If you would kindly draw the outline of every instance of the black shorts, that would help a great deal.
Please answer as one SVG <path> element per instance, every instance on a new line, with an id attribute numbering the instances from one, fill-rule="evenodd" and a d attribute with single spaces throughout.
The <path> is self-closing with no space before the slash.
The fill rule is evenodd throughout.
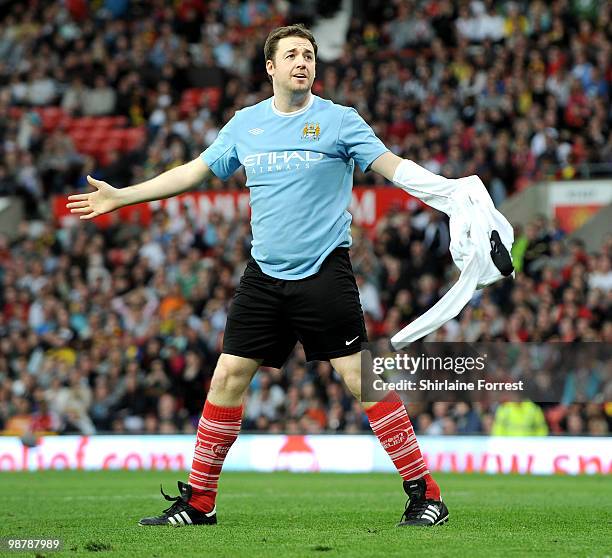
<path id="1" fill-rule="evenodd" d="M 282 367 L 298 340 L 303 344 L 307 360 L 325 360 L 350 355 L 361 350 L 361 343 L 368 342 L 358 290 L 349 257 L 348 248 L 336 248 L 326 259 L 317 273 L 301 280 L 279 280 L 264 274 L 254 260 L 250 259 L 232 301 L 225 330 L 223 348 L 224 353 L 263 361 L 263 365 L 278 368 Z"/>

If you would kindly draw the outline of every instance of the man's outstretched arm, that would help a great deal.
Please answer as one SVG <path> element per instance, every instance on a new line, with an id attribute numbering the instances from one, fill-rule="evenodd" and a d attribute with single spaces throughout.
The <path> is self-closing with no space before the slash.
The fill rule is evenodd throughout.
<path id="1" fill-rule="evenodd" d="M 370 168 L 383 176 L 405 191 L 421 200 L 429 206 L 449 214 L 450 208 L 450 197 L 453 191 L 457 186 L 457 180 L 449 179 L 431 172 L 412 161 L 400 157 L 388 151 L 374 160 Z"/>
<path id="2" fill-rule="evenodd" d="M 136 185 L 120 189 L 114 187 L 107 183 L 88 176 L 87 181 L 95 188 L 93 192 L 68 196 L 69 203 L 65 206 L 70 209 L 71 213 L 80 214 L 80 219 L 90 219 L 128 205 L 168 198 L 184 193 L 202 182 L 210 172 L 208 165 L 199 157 L 189 162 L 165 172 L 152 179 Z"/>
<path id="3" fill-rule="evenodd" d="M 390 181 L 393 181 L 393 177 L 398 166 L 403 160 L 403 159 L 390 151 L 387 151 L 375 159 L 371 164 L 370 168 Z"/>

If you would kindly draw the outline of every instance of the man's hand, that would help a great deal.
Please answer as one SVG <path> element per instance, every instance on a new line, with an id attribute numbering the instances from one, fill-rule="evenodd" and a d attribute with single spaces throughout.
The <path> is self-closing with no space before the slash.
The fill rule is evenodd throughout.
<path id="1" fill-rule="evenodd" d="M 66 204 L 66 207 L 70 209 L 70 212 L 80 214 L 80 219 L 91 219 L 98 216 L 115 210 L 121 207 L 120 198 L 120 190 L 103 181 L 95 179 L 88 175 L 87 180 L 96 190 L 89 193 L 72 195 L 67 198 L 71 203 Z"/>
<path id="2" fill-rule="evenodd" d="M 69 196 L 68 200 L 72 202 L 65 205 L 74 213 L 80 213 L 80 219 L 90 219 L 115 210 L 121 207 L 157 200 L 166 199 L 186 192 L 203 181 L 210 173 L 210 169 L 199 155 L 196 159 L 167 171 L 158 176 L 139 184 L 119 189 L 113 187 L 107 183 L 87 176 L 88 183 L 96 188 L 94 192 Z"/>

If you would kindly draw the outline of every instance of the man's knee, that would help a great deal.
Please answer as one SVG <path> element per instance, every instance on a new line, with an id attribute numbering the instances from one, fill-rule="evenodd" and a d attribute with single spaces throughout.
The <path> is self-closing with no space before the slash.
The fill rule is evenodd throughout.
<path id="1" fill-rule="evenodd" d="M 236 396 L 242 396 L 246 390 L 253 376 L 259 365 L 258 361 L 232 355 L 222 354 L 219 359 L 212 378 L 211 387 L 211 391 L 226 393 Z"/>
<path id="2" fill-rule="evenodd" d="M 355 397 L 359 398 L 361 394 L 361 353 L 356 353 L 349 356 L 336 358 L 330 361 L 332 365 L 341 376 L 349 389 Z"/>

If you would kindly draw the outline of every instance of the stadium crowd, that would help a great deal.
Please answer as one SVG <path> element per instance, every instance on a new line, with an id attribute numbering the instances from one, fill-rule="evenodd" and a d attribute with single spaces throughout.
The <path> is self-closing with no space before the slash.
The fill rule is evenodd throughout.
<path id="1" fill-rule="evenodd" d="M 0 274 L 2 285 L 0 309 L 0 429 L 15 430 L 147 432 L 191 432 L 195 428 L 222 343 L 222 334 L 231 297 L 247 261 L 250 238 L 248 222 L 227 221 L 218 215 L 202 227 L 195 227 L 188 217 L 170 219 L 162 208 L 148 227 L 117 221 L 101 231 L 94 224 L 58 229 L 48 222 L 37 227 L 23 221 L 18 238 L 11 242 L 0 236 Z M 579 241 L 568 242 L 554 224 L 541 219 L 519 232 L 513 256 L 520 272 L 515 280 L 507 280 L 478 292 L 461 314 L 427 339 L 438 341 L 591 341 L 612 342 L 610 303 L 612 299 L 612 235 L 605 240 L 598 254 L 587 254 Z M 435 303 L 458 277 L 447 261 L 445 222 L 426 209 L 409 212 L 391 212 L 379 223 L 374 238 L 354 226 L 352 255 L 370 340 L 386 339 Z M 412 411 L 416 428 L 423 433 L 511 433 L 515 427 L 530 433 L 558 432 L 607 434 L 612 416 L 609 371 L 596 362 L 566 379 L 561 404 L 539 407 L 530 402 L 414 405 Z M 328 362 L 306 363 L 299 345 L 282 371 L 262 368 L 254 380 L 245 409 L 245 428 L 273 432 L 357 432 L 370 428 L 358 402 L 353 400 Z M 553 370 L 545 380 L 545 386 L 555 381 Z"/>
<path id="2" fill-rule="evenodd" d="M 319 60 L 315 93 L 356 108 L 392 150 L 450 178 L 477 173 L 489 187 L 496 203 L 537 179 L 610 172 L 612 165 L 611 113 L 610 108 L 612 13 L 610 2 L 591 0 L 517 2 L 422 0 L 356 2 L 343 54 L 335 61 Z M 87 172 L 122 186 L 147 178 L 195 157 L 214 140 L 220 128 L 236 110 L 272 95 L 261 51 L 268 30 L 299 15 L 301 3 L 232 0 L 228 2 L 195 0 L 137 2 L 68 0 L 64 3 L 12 3 L 0 18 L 0 192 L 21 194 L 34 215 L 37 201 L 52 193 L 72 191 L 75 185 L 84 186 Z M 135 153 L 124 153 L 120 147 L 95 158 L 80 151 L 79 138 L 71 134 L 67 121 L 48 130 L 35 109 L 56 104 L 69 117 L 120 115 L 129 126 L 146 129 L 146 140 Z M 245 180 L 239 173 L 227 183 L 211 180 L 211 188 L 239 188 Z M 207 87 L 217 92 L 186 102 L 187 90 Z M 356 181 L 369 184 L 382 178 L 357 174 Z"/>
<path id="3" fill-rule="evenodd" d="M 199 155 L 236 110 L 272 95 L 262 60 L 262 45 L 269 29 L 295 17 L 293 3 L 274 1 L 85 2 L 68 0 L 63 3 L 11 3 L 0 19 L 0 193 L 22 196 L 32 222 L 23 222 L 15 239 L 0 238 L 0 428 L 9 431 L 193 433 L 220 348 L 228 304 L 249 256 L 249 222 L 230 222 L 217 215 L 204 225 L 158 211 L 151 226 L 117 220 L 101 231 L 92 224 L 57 229 L 50 218 L 49 197 L 84 187 L 87 173 L 120 186 L 142 181 Z M 535 180 L 549 177 L 568 178 L 587 172 L 584 163 L 612 165 L 610 93 L 611 8 L 609 2 L 453 2 L 433 1 L 357 2 L 343 55 L 334 62 L 319 61 L 316 94 L 355 107 L 395 152 L 449 178 L 478 173 L 497 202 Z M 554 223 L 541 219 L 518 231 L 514 255 L 518 276 L 480 292 L 462 313 L 432 338 L 437 340 L 578 341 L 611 341 L 612 238 L 605 239 L 598 254 L 587 254 L 579 242 L 568 242 Z M 387 214 L 372 235 L 354 227 L 352 257 L 371 340 L 386 338 L 434 304 L 457 278 L 448 258 L 448 224 L 432 211 Z M 245 410 L 245 428 L 273 432 L 368 431 L 368 422 L 328 363 L 307 363 L 299 346 L 283 370 L 261 369 L 254 381 Z M 418 432 L 433 434 L 471 433 L 608 434 L 612 424 L 609 392 L 602 394 L 606 370 L 586 370 L 588 404 L 576 404 L 577 386 L 568 382 L 561 405 L 535 405 L 530 402 L 414 405 L 410 411 Z M 133 150 L 112 150 L 101 158 L 82 152 L 64 124 L 46 130 L 38 108 L 54 104 L 70 117 L 121 116 L 127 125 L 145 129 L 144 141 Z M 208 86 L 221 92 L 217 102 L 205 94 L 194 104 L 183 104 L 186 90 Z M 245 180 L 238 172 L 227 183 L 213 178 L 205 188 L 238 190 Z M 356 184 L 380 184 L 381 177 L 356 173 Z"/>

